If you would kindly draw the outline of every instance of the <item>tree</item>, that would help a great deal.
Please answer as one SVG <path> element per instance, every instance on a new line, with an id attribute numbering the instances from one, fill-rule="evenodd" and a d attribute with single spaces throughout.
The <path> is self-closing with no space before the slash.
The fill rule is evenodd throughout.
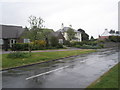
<path id="1" fill-rule="evenodd" d="M 46 42 L 46 46 L 49 46 L 49 38 L 51 37 L 50 34 L 50 33 L 55 32 L 51 29 L 44 29 L 40 30 L 42 31 L 41 35 L 41 39 L 44 39 Z"/>
<path id="2" fill-rule="evenodd" d="M 89 40 L 89 36 L 83 29 L 79 29 L 77 30 L 81 32 L 82 40 L 82 41 L 86 41 Z"/>
<path id="3" fill-rule="evenodd" d="M 36 18 L 38 17 L 34 16 L 31 15 L 28 20 L 28 21 L 30 25 L 31 30 L 32 29 L 45 27 L 43 25 L 43 24 L 45 21 L 40 17 Z"/>
<path id="4" fill-rule="evenodd" d="M 116 33 L 114 32 L 116 31 L 111 29 L 109 33 L 112 34 Z"/>
<path id="5" fill-rule="evenodd" d="M 70 41 L 75 38 L 76 31 L 75 33 L 74 30 L 71 28 L 67 30 L 67 33 L 69 40 Z"/>
<path id="6" fill-rule="evenodd" d="M 120 32 L 118 31 L 116 31 L 116 34 L 120 34 Z"/>
<path id="7" fill-rule="evenodd" d="M 40 17 L 37 18 L 37 17 L 31 15 L 28 20 L 28 21 L 30 25 L 29 31 L 27 27 L 25 28 L 26 30 L 25 34 L 26 33 L 27 33 L 24 37 L 28 38 L 32 41 L 39 40 L 42 38 L 42 31 L 44 20 Z"/>
<path id="8" fill-rule="evenodd" d="M 91 36 L 90 40 L 94 40 L 94 38 L 95 37 Z"/>

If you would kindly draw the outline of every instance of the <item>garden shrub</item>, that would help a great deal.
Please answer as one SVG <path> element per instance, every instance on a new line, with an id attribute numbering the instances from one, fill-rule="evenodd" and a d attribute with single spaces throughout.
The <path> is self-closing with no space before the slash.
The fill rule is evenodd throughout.
<path id="1" fill-rule="evenodd" d="M 11 49 L 13 50 L 11 51 L 24 51 L 29 49 L 29 44 L 27 43 L 17 43 L 13 44 L 13 45 Z"/>
<path id="2" fill-rule="evenodd" d="M 32 42 L 32 50 L 37 50 L 46 49 L 46 41 L 42 40 L 34 40 L 36 41 Z"/>
<path id="3" fill-rule="evenodd" d="M 109 40 L 113 42 L 120 42 L 120 36 L 109 36 Z"/>
<path id="4" fill-rule="evenodd" d="M 81 45 L 75 45 L 76 48 L 81 48 Z"/>
<path id="5" fill-rule="evenodd" d="M 87 45 L 96 46 L 98 43 L 95 41 L 88 41 L 88 43 L 86 43 Z"/>
<path id="6" fill-rule="evenodd" d="M 46 42 L 43 40 L 35 40 L 34 42 L 28 43 L 17 43 L 13 44 L 12 49 L 11 47 L 12 51 L 28 51 L 30 47 L 32 51 L 33 50 L 37 50 L 44 49 L 46 48 Z"/>
<path id="7" fill-rule="evenodd" d="M 74 47 L 80 48 L 81 47 L 86 47 L 86 49 L 89 45 L 89 49 L 90 48 L 94 47 L 98 45 L 98 42 L 94 41 L 84 41 L 80 42 L 74 41 L 75 42 L 71 42 L 71 45 Z"/>
<path id="8" fill-rule="evenodd" d="M 42 47 L 45 47 L 46 45 L 46 41 L 42 40 L 36 40 L 32 43 L 35 45 L 38 45 Z"/>
<path id="9" fill-rule="evenodd" d="M 99 40 L 96 42 L 101 43 L 105 43 L 105 40 Z"/>
<path id="10" fill-rule="evenodd" d="M 64 46 L 65 45 L 69 47 L 71 46 L 71 43 L 67 40 L 65 40 L 64 42 Z"/>
<path id="11" fill-rule="evenodd" d="M 7 56 L 7 58 L 26 58 L 31 56 L 30 53 L 22 52 L 11 52 L 13 53 L 9 53 Z"/>
<path id="12" fill-rule="evenodd" d="M 104 44 L 99 44 L 98 48 L 99 47 L 100 48 L 104 48 Z"/>
<path id="13" fill-rule="evenodd" d="M 58 48 L 63 48 L 63 45 L 61 44 L 59 44 L 55 47 Z"/>
<path id="14" fill-rule="evenodd" d="M 52 36 L 50 40 L 51 45 L 52 47 L 56 47 L 59 43 L 58 39 L 56 37 Z"/>
<path id="15" fill-rule="evenodd" d="M 83 45 L 79 48 L 86 49 L 94 49 L 93 46 L 87 45 L 83 44 L 85 45 Z"/>

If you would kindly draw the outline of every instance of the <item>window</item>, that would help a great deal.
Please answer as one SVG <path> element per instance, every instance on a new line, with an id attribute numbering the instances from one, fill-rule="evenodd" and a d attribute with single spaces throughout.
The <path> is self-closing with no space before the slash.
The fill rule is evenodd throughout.
<path id="1" fill-rule="evenodd" d="M 11 48 L 13 44 L 17 42 L 16 41 L 15 39 L 10 39 L 10 46 Z"/>
<path id="2" fill-rule="evenodd" d="M 0 39 L 0 45 L 3 45 L 3 39 Z"/>
<path id="3" fill-rule="evenodd" d="M 63 39 L 59 39 L 59 43 L 62 44 L 63 44 Z"/>
<path id="4" fill-rule="evenodd" d="M 24 39 L 24 43 L 30 43 L 30 39 Z"/>

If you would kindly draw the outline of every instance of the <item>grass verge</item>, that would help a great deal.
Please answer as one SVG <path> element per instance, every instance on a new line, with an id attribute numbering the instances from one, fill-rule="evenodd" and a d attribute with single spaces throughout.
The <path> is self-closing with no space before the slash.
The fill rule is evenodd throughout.
<path id="1" fill-rule="evenodd" d="M 119 85 L 117 84 L 120 83 L 120 81 L 118 79 L 119 74 L 118 76 L 119 72 L 118 74 L 118 68 L 120 65 L 120 63 L 116 65 L 107 72 L 94 82 L 90 85 L 87 87 L 87 89 L 92 88 L 118 88 Z M 119 86 L 119 88 L 120 88 L 120 87 Z"/>
<path id="2" fill-rule="evenodd" d="M 2 67 L 3 69 L 15 67 L 26 65 L 36 63 L 43 62 L 55 59 L 64 58 L 65 57 L 77 55 L 84 54 L 92 52 L 95 52 L 96 50 L 85 49 L 83 50 L 77 50 L 67 51 L 63 51 L 49 52 L 41 52 L 31 53 L 31 56 L 26 58 L 17 58 L 15 59 L 11 58 L 7 58 L 8 54 L 3 54 L 2 57 Z"/>

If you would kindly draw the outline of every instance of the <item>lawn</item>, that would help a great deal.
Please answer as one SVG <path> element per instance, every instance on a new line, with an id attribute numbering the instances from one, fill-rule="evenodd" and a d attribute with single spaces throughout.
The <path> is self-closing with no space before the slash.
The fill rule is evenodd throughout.
<path id="1" fill-rule="evenodd" d="M 120 84 L 120 81 L 118 79 L 118 67 L 120 64 L 120 63 L 116 65 L 102 76 L 97 80 L 94 82 L 89 86 L 86 88 L 118 88 L 118 80 Z M 120 88 L 120 87 L 119 86 L 119 88 Z"/>
<path id="2" fill-rule="evenodd" d="M 63 51 L 49 52 L 41 52 L 31 53 L 31 56 L 27 58 L 16 58 L 18 59 L 7 58 L 7 55 L 9 54 L 3 54 L 2 57 L 2 67 L 3 69 L 8 68 L 19 66 L 31 64 L 41 62 L 47 61 L 55 59 L 57 59 L 65 57 L 77 55 L 84 54 L 92 52 L 95 52 L 97 50 L 84 49 L 82 50 L 77 50 L 67 51 Z"/>

